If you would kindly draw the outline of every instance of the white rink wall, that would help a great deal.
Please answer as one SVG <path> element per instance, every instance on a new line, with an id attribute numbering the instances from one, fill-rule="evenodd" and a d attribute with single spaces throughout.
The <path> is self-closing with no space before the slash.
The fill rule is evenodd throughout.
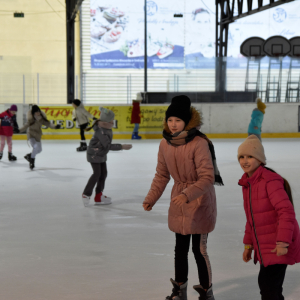
<path id="1" fill-rule="evenodd" d="M 247 133 L 248 127 L 251 117 L 252 110 L 257 107 L 255 103 L 216 103 L 212 104 L 208 103 L 196 103 L 192 105 L 203 112 L 203 122 L 202 131 L 206 133 Z M 299 111 L 300 103 L 266 103 L 267 107 L 262 127 L 262 133 L 297 133 L 299 130 Z"/>
<path id="2" fill-rule="evenodd" d="M 204 133 L 211 134 L 218 134 L 247 133 L 248 127 L 251 117 L 252 110 L 257 107 L 255 103 L 194 103 L 193 106 L 202 111 L 203 119 L 203 125 L 201 129 Z M 300 103 L 268 103 L 267 106 L 262 128 L 263 133 L 295 133 L 299 132 L 300 115 Z M 29 108 L 29 104 L 18 104 L 18 113 L 17 118 L 19 124 L 23 124 L 26 120 L 26 114 Z M 0 104 L 0 112 L 1 112 L 9 108 L 12 104 Z M 153 106 L 161 106 L 158 104 L 153 104 Z M 169 105 L 167 104 L 162 104 L 162 106 Z"/>

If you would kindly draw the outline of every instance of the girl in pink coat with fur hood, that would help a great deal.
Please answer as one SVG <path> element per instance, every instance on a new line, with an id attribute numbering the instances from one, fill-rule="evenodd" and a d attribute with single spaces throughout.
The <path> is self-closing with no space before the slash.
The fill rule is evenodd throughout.
<path id="1" fill-rule="evenodd" d="M 274 171 L 266 167 L 266 160 L 263 147 L 259 139 L 255 136 L 251 135 L 242 143 L 238 149 L 238 159 L 241 166 L 245 173 L 239 182 L 243 189 L 244 207 L 247 219 L 244 238 L 245 249 L 243 255 L 243 259 L 246 263 L 252 259 L 252 252 L 254 249 L 254 263 L 260 262 L 260 271 L 258 281 L 262 300 L 283 300 L 282 287 L 286 271 L 287 265 L 292 265 L 300 262 L 300 241 L 299 226 L 295 216 L 291 191 L 288 182 Z"/>
<path id="2" fill-rule="evenodd" d="M 175 182 L 172 190 L 168 221 L 170 230 L 174 232 L 176 237 L 175 254 L 175 280 L 171 279 L 173 286 L 172 294 L 165 299 L 182 300 L 187 300 L 188 262 L 188 255 L 190 243 L 192 237 L 192 248 L 197 264 L 200 284 L 193 287 L 198 292 L 201 300 L 214 300 L 212 288 L 212 275 L 211 266 L 207 250 L 207 242 L 208 234 L 214 230 L 217 214 L 216 199 L 214 183 L 224 184 L 216 166 L 214 149 L 210 140 L 196 128 L 202 124 L 199 112 L 191 106 L 190 99 L 185 95 L 174 97 L 166 113 L 163 134 L 164 138 L 160 143 L 156 173 L 149 192 L 144 201 L 143 206 L 146 211 L 150 211 L 161 196 L 172 176 Z"/>

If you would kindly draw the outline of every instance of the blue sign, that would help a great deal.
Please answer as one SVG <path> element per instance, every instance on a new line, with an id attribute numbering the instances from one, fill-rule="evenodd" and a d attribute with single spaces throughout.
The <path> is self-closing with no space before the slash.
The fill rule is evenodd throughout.
<path id="1" fill-rule="evenodd" d="M 147 1 L 147 15 L 150 16 L 154 16 L 158 10 L 158 6 L 157 5 L 154 1 Z"/>
<path id="2" fill-rule="evenodd" d="M 280 23 L 284 22 L 287 17 L 287 15 L 286 11 L 282 8 L 277 8 L 273 14 L 273 18 L 276 22 Z"/>

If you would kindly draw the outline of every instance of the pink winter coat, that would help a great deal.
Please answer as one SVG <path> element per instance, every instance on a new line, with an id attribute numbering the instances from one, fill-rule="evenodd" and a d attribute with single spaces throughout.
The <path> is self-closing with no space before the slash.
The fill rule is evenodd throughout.
<path id="1" fill-rule="evenodd" d="M 170 174 L 174 180 L 174 184 L 171 195 L 171 199 L 179 195 L 183 192 L 188 197 L 189 203 L 185 203 L 182 207 L 179 207 L 172 202 L 170 204 L 168 219 L 168 224 L 171 231 L 185 235 L 190 234 L 201 234 L 208 233 L 214 230 L 217 214 L 216 199 L 214 185 L 214 169 L 210 152 L 207 141 L 200 137 L 196 136 L 193 140 L 184 145 L 176 146 L 171 145 L 164 139 L 161 141 L 158 154 L 158 161 L 155 176 L 152 183 L 151 188 L 144 202 L 153 206 L 161 196 L 165 189 L 170 179 Z M 193 128 L 199 124 L 195 126 L 193 117 L 186 129 Z M 197 112 L 193 111 L 192 116 Z"/>
<path id="2" fill-rule="evenodd" d="M 244 244 L 249 244 L 254 246 L 254 264 L 258 261 L 265 266 L 277 264 L 286 264 L 291 265 L 300 262 L 300 241 L 299 226 L 295 216 L 294 208 L 288 197 L 284 189 L 284 182 L 281 176 L 260 166 L 255 172 L 252 177 L 248 178 L 246 172 L 238 183 L 243 187 L 244 207 L 247 221 L 245 231 Z M 276 246 L 276 242 L 284 242 L 289 244 L 288 252 L 286 255 L 277 257 L 276 253 L 271 252 Z"/>

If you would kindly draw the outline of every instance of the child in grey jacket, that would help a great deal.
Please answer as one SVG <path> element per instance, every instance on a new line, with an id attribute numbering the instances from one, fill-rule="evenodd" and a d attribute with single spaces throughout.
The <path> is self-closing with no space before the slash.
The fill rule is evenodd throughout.
<path id="1" fill-rule="evenodd" d="M 111 198 L 107 197 L 102 194 L 105 186 L 105 182 L 107 175 L 107 168 L 106 164 L 107 158 L 107 154 L 110 150 L 115 151 L 124 150 L 128 150 L 132 148 L 132 145 L 128 144 L 112 144 L 112 139 L 113 135 L 112 131 L 114 116 L 114 112 L 105 108 L 100 107 L 100 119 L 95 121 L 92 126 L 86 129 L 86 131 L 93 129 L 95 132 L 89 144 L 87 151 L 87 160 L 91 165 L 93 169 L 93 174 L 90 178 L 83 192 L 82 199 L 84 206 L 88 206 L 91 195 L 96 184 L 95 205 L 107 204 L 111 204 Z"/>

